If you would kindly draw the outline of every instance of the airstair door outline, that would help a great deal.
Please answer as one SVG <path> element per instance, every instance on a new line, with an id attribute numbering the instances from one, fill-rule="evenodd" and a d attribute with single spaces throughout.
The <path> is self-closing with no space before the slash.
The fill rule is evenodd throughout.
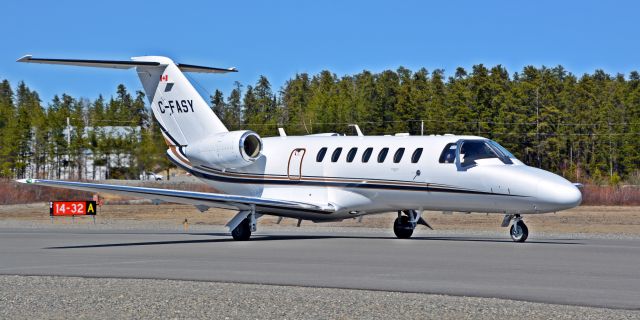
<path id="1" fill-rule="evenodd" d="M 291 153 L 289 158 L 288 167 L 287 172 L 288 170 L 288 178 L 291 180 L 300 180 L 302 173 L 302 162 L 307 149 L 304 148 L 295 148 Z"/>

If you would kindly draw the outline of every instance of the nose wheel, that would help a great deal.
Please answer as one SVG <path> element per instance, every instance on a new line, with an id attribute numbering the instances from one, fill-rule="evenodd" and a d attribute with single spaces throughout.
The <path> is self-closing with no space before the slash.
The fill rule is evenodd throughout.
<path id="1" fill-rule="evenodd" d="M 412 235 L 414 230 L 418 224 L 424 225 L 430 229 L 433 230 L 431 226 L 422 216 L 422 207 L 418 210 L 411 209 L 405 210 L 398 210 L 398 216 L 395 220 L 393 229 L 395 234 L 397 238 L 403 239 L 410 238 Z"/>
<path id="2" fill-rule="evenodd" d="M 511 237 L 514 242 L 525 242 L 528 237 L 528 229 L 523 220 L 517 219 L 512 225 L 510 229 L 510 233 Z"/>

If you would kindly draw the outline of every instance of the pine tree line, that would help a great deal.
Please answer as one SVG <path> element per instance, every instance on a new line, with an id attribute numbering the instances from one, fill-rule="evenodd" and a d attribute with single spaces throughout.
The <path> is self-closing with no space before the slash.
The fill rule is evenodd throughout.
<path id="1" fill-rule="evenodd" d="M 275 93 L 267 77 L 261 76 L 255 84 L 244 86 L 237 81 L 227 98 L 219 89 L 210 97 L 212 108 L 230 130 L 251 129 L 266 137 L 276 135 L 278 127 L 283 127 L 289 135 L 333 132 L 353 134 L 348 124 L 357 123 L 368 136 L 404 132 L 414 134 L 460 134 L 479 135 L 496 140 L 527 164 L 556 172 L 572 180 L 618 184 L 622 179 L 638 181 L 640 166 L 640 74 L 634 71 L 627 77 L 620 74 L 613 76 L 600 70 L 577 77 L 560 66 L 553 68 L 528 66 L 512 75 L 500 65 L 489 68 L 476 64 L 470 72 L 458 67 L 449 78 L 440 69 L 412 71 L 402 67 L 377 73 L 367 71 L 340 77 L 327 70 L 314 75 L 296 74 Z M 21 82 L 14 92 L 6 79 L 0 85 L 0 177 L 20 178 L 28 175 L 54 177 L 63 176 L 65 171 L 74 172 L 73 178 L 92 178 L 82 176 L 83 150 L 91 150 L 100 165 L 122 154 L 129 154 L 128 162 L 112 169 L 114 177 L 134 178 L 142 171 L 157 171 L 170 167 L 165 155 L 166 146 L 141 92 L 131 95 L 123 85 L 118 86 L 115 96 L 107 100 L 100 97 L 93 102 L 64 95 L 52 99 L 45 107 L 35 92 Z M 139 126 L 141 130 L 122 137 L 112 137 L 100 130 L 107 126 Z M 74 129 L 68 144 L 65 128 L 68 116 Z M 81 134 L 86 127 L 91 128 L 88 135 Z"/>
<path id="2" fill-rule="evenodd" d="M 403 67 L 378 73 L 366 71 L 340 77 L 329 71 L 323 71 L 315 75 L 297 74 L 275 94 L 266 77 L 261 76 L 254 86 L 249 85 L 244 90 L 238 82 L 226 101 L 222 92 L 216 90 L 211 100 L 214 109 L 231 129 L 250 128 L 264 136 L 275 135 L 277 126 L 284 127 L 289 135 L 325 132 L 350 133 L 349 123 L 358 124 L 368 136 L 404 132 L 414 134 L 460 134 L 479 135 L 496 140 L 527 164 L 553 171 L 573 180 L 618 184 L 623 179 L 638 179 L 640 163 L 640 74 L 634 70 L 627 78 L 621 74 L 613 76 L 601 70 L 578 77 L 570 73 L 561 66 L 553 68 L 528 66 L 512 75 L 502 66 L 498 65 L 489 69 L 482 64 L 473 66 L 471 72 L 459 67 L 452 76 L 446 77 L 444 71 L 437 69 L 430 72 L 424 68 L 414 72 Z"/>

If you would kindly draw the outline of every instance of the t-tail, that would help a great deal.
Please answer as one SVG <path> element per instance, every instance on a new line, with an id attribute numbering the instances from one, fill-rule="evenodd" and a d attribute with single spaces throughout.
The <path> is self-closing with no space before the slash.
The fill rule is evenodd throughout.
<path id="1" fill-rule="evenodd" d="M 221 168 L 236 168 L 246 166 L 254 162 L 259 156 L 262 146 L 261 138 L 255 133 L 250 131 L 229 131 L 187 79 L 183 72 L 219 73 L 237 72 L 236 68 L 218 68 L 176 63 L 167 57 L 155 56 L 132 57 L 130 61 L 33 58 L 29 55 L 19 58 L 18 62 L 67 65 L 90 67 L 126 69 L 135 68 L 151 106 L 154 115 L 170 148 L 169 155 L 187 165 L 206 164 Z M 229 153 L 229 149 L 237 152 Z"/>
<path id="2" fill-rule="evenodd" d="M 204 136 L 217 133 L 228 132 L 227 128 L 213 112 L 208 105 L 186 78 L 182 71 L 217 73 L 236 72 L 237 70 L 233 68 L 224 69 L 181 64 L 176 64 L 169 58 L 157 56 L 151 56 L 133 57 L 131 61 L 84 60 L 72 59 L 39 59 L 28 55 L 19 59 L 18 62 L 38 63 L 125 69 L 136 68 L 139 77 L 154 114 L 165 135 L 173 145 L 184 146 L 195 143 Z"/>

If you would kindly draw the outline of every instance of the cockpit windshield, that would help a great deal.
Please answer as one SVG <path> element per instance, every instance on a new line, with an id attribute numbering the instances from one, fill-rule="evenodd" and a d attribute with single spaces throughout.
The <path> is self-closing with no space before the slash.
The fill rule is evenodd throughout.
<path id="1" fill-rule="evenodd" d="M 465 140 L 457 142 L 460 146 L 460 165 L 463 167 L 473 166 L 477 164 L 477 160 L 494 158 L 498 158 L 505 164 L 512 164 L 513 155 L 494 141 L 488 140 Z"/>
<path id="2" fill-rule="evenodd" d="M 492 158 L 501 158 L 485 141 L 481 140 L 470 140 L 468 141 L 464 141 L 461 147 L 460 151 L 462 166 L 475 163 L 476 160 Z"/>
<path id="3" fill-rule="evenodd" d="M 489 143 L 493 146 L 498 149 L 499 153 L 500 152 L 509 158 L 514 159 L 516 159 L 516 157 L 505 148 L 498 143 L 492 140 L 488 140 Z"/>
<path id="4" fill-rule="evenodd" d="M 476 160 L 496 158 L 506 164 L 513 164 L 513 160 L 517 159 L 510 152 L 496 142 L 488 139 L 472 139 L 470 140 L 460 140 L 455 143 L 450 143 L 446 145 L 441 154 L 439 159 L 439 163 L 457 163 L 460 167 L 458 168 L 468 168 L 477 164 Z"/>

